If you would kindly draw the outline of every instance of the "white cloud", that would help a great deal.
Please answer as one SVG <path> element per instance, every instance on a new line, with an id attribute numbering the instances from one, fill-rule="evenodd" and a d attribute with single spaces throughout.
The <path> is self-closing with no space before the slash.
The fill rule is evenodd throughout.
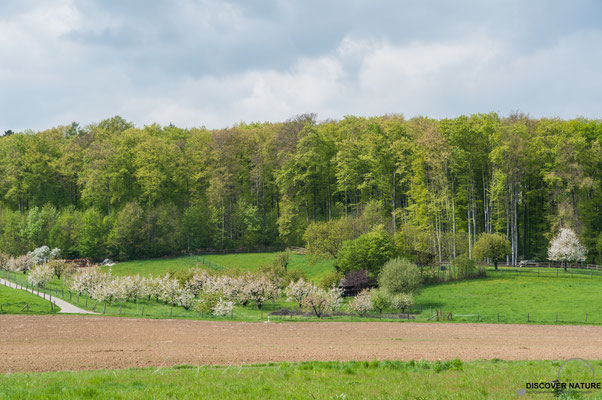
<path id="1" fill-rule="evenodd" d="M 297 6 L 277 2 L 250 15 L 247 7 L 233 2 L 179 0 L 171 3 L 149 2 L 149 14 L 135 15 L 126 5 L 116 10 L 94 0 L 45 2 L 31 0 L 34 5 L 0 19 L 0 129 L 41 129 L 75 120 L 85 124 L 118 114 L 141 125 L 155 122 L 189 126 L 225 127 L 243 121 L 279 121 L 303 112 L 317 112 L 321 118 L 340 118 L 347 114 L 366 115 L 397 113 L 443 117 L 467 113 L 497 111 L 504 114 L 516 109 L 536 115 L 600 117 L 602 81 L 598 80 L 602 56 L 597 50 L 602 39 L 599 27 L 560 30 L 555 34 L 547 28 L 545 41 L 531 41 L 525 20 L 516 20 L 504 31 L 505 22 L 480 20 L 473 16 L 465 21 L 454 21 L 449 30 L 431 26 L 427 32 L 395 30 L 403 23 L 391 18 L 395 25 L 372 24 L 357 4 L 345 11 L 331 6 L 333 14 L 325 16 L 323 21 L 296 22 Z M 354 25 L 334 18 L 341 14 L 363 21 Z M 411 9 L 399 16 L 411 27 Z M 355 30 L 355 25 L 372 29 Z M 439 16 L 436 20 L 441 25 L 445 19 Z M 511 28 L 521 24 L 522 31 Z"/>

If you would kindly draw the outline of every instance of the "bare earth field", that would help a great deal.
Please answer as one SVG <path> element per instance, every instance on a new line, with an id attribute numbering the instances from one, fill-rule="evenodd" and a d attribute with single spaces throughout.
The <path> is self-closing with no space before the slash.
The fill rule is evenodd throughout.
<path id="1" fill-rule="evenodd" d="M 179 364 L 242 364 L 289 361 L 364 360 L 382 359 L 399 360 L 443 360 L 459 358 L 465 361 L 497 358 L 506 360 L 565 359 L 576 357 L 587 359 L 602 359 L 602 326 L 578 326 L 406 323 L 292 323 L 272 324 L 215 321 L 157 320 L 61 315 L 39 316 L 1 315 L 0 320 L 0 373 L 12 372 L 105 369 L 154 366 L 171 366 Z"/>

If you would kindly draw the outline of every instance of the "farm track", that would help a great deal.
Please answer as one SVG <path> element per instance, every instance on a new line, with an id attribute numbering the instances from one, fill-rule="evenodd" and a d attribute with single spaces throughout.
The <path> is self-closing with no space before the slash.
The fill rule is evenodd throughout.
<path id="1" fill-rule="evenodd" d="M 82 309 L 70 303 L 59 298 L 52 298 L 52 302 L 60 308 L 59 313 L 72 314 L 97 314 L 97 313 L 90 311 Z M 50 297 L 43 293 L 37 293 L 32 289 L 28 289 L 22 286 L 10 281 L 5 280 L 0 278 L 0 284 L 19 290 L 23 290 L 34 295 L 36 295 L 50 301 Z"/>
<path id="2" fill-rule="evenodd" d="M 208 364 L 233 365 L 269 362 L 319 360 L 362 360 L 385 359 L 410 360 L 442 360 L 459 358 L 465 361 L 496 358 L 508 360 L 563 359 L 578 357 L 589 359 L 602 359 L 602 326 L 565 326 L 428 323 L 360 323 L 318 322 L 269 324 L 219 321 L 165 320 L 56 315 L 42 316 L 0 315 L 0 372 L 79 370 L 171 366 L 184 363 L 196 365 Z"/>

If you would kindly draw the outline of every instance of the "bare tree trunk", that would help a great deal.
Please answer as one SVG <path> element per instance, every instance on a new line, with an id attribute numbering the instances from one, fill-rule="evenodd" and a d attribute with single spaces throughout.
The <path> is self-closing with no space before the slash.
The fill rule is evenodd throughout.
<path id="1" fill-rule="evenodd" d="M 396 221 L 396 173 L 394 168 L 393 175 L 392 198 L 392 214 L 393 232 L 394 236 L 396 233 L 396 228 L 397 230 Z"/>
<path id="2" fill-rule="evenodd" d="M 452 182 L 452 217 L 453 237 L 453 258 L 455 259 L 457 253 L 456 236 L 456 229 L 455 208 L 455 189 L 453 179 Z"/>

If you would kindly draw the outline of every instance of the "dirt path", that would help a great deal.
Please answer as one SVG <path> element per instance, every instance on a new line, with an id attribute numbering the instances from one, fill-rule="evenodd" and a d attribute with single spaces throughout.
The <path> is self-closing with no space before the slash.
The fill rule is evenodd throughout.
<path id="1" fill-rule="evenodd" d="M 179 364 L 242 364 L 275 361 L 400 359 L 405 360 L 430 360 L 459 358 L 463 360 L 500 358 L 509 360 L 526 359 L 564 359 L 575 357 L 590 359 L 602 359 L 602 327 L 517 325 L 399 323 L 298 323 L 272 324 L 178 320 L 154 320 L 83 316 L 52 315 L 42 316 L 0 315 L 0 372 L 100 369 L 153 366 L 169 366 Z"/>
<path id="2" fill-rule="evenodd" d="M 52 296 L 52 302 L 61 309 L 60 310 L 59 313 L 74 314 L 96 314 L 94 312 L 82 309 L 68 302 Z M 0 284 L 4 285 L 8 287 L 23 290 L 43 298 L 47 300 L 51 300 L 49 296 L 42 293 L 37 293 L 32 289 L 28 289 L 21 286 L 13 282 L 8 281 L 0 278 Z"/>

